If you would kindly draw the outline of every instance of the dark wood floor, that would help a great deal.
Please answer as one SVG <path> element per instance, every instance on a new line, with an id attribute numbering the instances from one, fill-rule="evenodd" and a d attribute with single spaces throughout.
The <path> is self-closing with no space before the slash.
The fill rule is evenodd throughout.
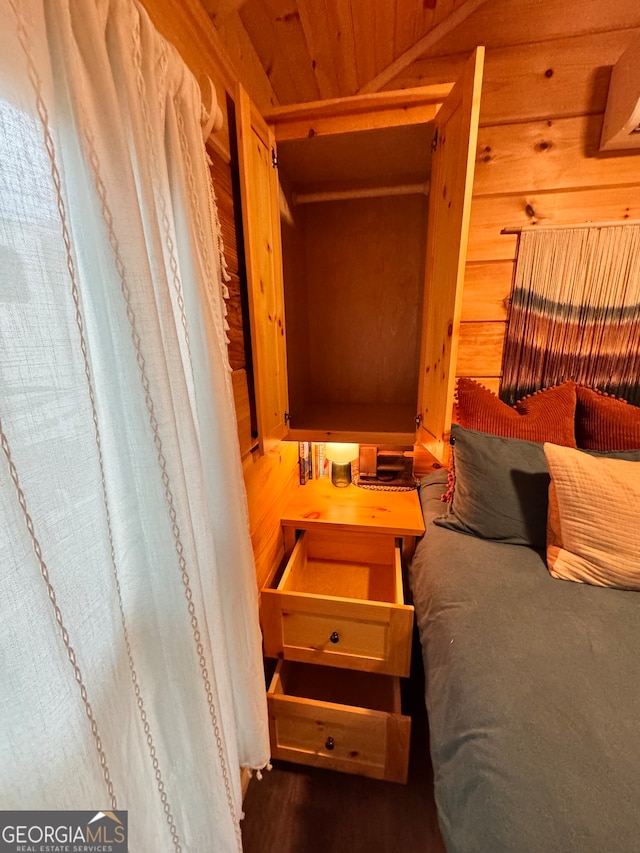
<path id="1" fill-rule="evenodd" d="M 262 781 L 252 778 L 244 802 L 245 817 L 242 823 L 244 853 L 394 853 L 399 850 L 425 853 L 444 853 L 445 849 L 439 832 L 433 795 L 433 780 L 428 754 L 428 737 L 423 695 L 423 676 L 420 655 L 416 654 L 413 661 L 411 678 L 403 683 L 403 712 L 412 715 L 412 736 L 408 785 L 387 783 L 346 774 L 275 761 L 272 772 L 264 772 Z M 420 648 L 416 639 L 414 649 Z"/>

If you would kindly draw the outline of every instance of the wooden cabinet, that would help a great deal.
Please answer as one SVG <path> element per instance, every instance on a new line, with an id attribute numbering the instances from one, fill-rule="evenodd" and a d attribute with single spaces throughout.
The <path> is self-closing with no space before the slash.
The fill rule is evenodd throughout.
<path id="1" fill-rule="evenodd" d="M 399 782 L 406 781 L 411 721 L 401 711 L 399 677 L 409 675 L 413 624 L 413 607 L 405 604 L 401 553 L 411 551 L 413 542 L 424 530 L 417 492 L 373 492 L 352 487 L 342 490 L 320 480 L 297 489 L 282 519 L 290 554 L 284 574 L 275 588 L 262 590 L 261 607 L 265 654 L 280 660 L 268 692 L 271 744 L 273 757 Z"/>
<path id="2" fill-rule="evenodd" d="M 391 92 L 278 108 L 261 118 L 240 88 L 237 99 L 239 153 L 258 421 L 262 445 L 272 437 L 393 444 L 423 443 L 438 458 L 444 457 L 452 406 L 458 331 L 477 130 L 483 50 L 478 48 L 456 85 Z"/>

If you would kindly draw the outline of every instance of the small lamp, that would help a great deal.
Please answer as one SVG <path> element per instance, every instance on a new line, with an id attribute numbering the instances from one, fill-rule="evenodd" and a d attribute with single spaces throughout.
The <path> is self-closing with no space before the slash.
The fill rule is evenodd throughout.
<path id="1" fill-rule="evenodd" d="M 332 464 L 331 483 L 336 487 L 346 487 L 350 485 L 351 481 L 351 462 L 358 458 L 359 448 L 359 444 L 335 443 L 327 443 L 325 449 L 325 456 Z"/>

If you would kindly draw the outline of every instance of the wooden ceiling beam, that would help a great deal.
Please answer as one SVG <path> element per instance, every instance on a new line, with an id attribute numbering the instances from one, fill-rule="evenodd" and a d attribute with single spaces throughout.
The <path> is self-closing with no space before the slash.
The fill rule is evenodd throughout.
<path id="1" fill-rule="evenodd" d="M 421 57 L 436 44 L 447 36 L 480 7 L 484 4 L 487 0 L 465 0 L 458 8 L 421 38 L 375 77 L 359 89 L 359 94 L 369 94 L 377 92 L 415 61 Z"/>
<path id="2" fill-rule="evenodd" d="M 330 29 L 330 22 L 327 18 L 325 4 L 319 4 L 317 0 L 296 0 L 296 4 L 320 93 L 322 98 L 331 98 L 338 97 L 342 94 L 333 53 L 334 32 Z"/>

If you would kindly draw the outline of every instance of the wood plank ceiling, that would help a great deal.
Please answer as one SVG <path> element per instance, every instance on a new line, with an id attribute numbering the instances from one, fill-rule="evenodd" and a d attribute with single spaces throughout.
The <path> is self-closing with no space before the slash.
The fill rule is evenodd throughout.
<path id="1" fill-rule="evenodd" d="M 226 16 L 238 14 L 280 103 L 287 104 L 352 95 L 359 92 L 375 91 L 448 34 L 481 5 L 485 0 L 201 0 L 215 25 L 220 25 Z"/>

